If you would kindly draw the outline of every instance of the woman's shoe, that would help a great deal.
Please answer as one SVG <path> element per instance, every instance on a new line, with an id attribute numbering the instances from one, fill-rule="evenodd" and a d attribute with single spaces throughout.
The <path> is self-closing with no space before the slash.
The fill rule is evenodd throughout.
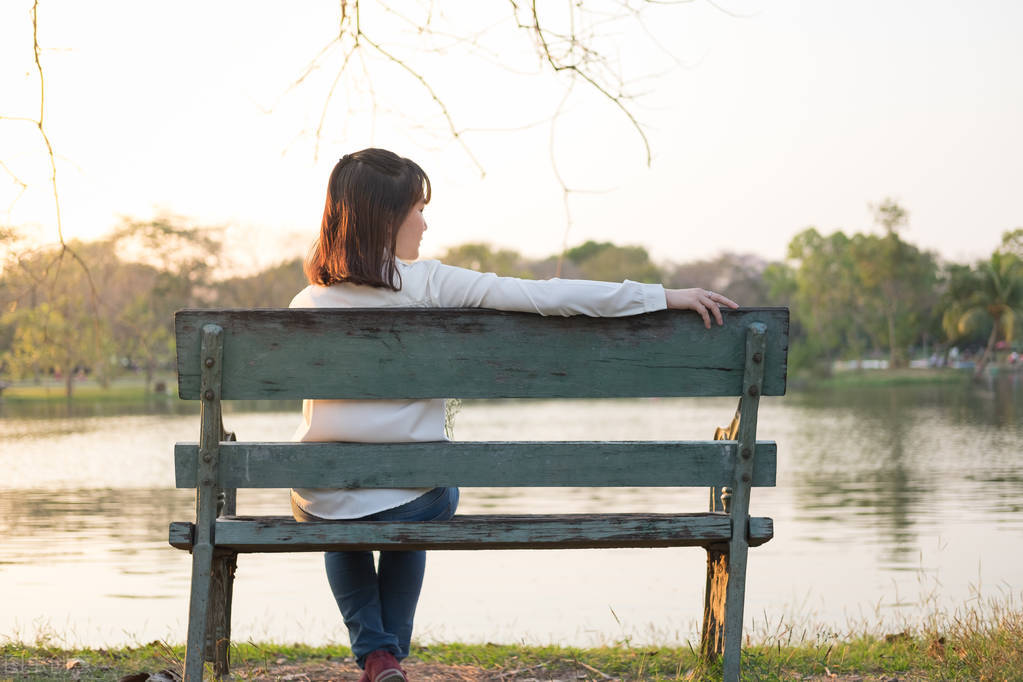
<path id="1" fill-rule="evenodd" d="M 370 682 L 407 682 L 407 679 L 396 658 L 388 650 L 375 650 L 368 655 L 365 662 L 365 674 Z"/>

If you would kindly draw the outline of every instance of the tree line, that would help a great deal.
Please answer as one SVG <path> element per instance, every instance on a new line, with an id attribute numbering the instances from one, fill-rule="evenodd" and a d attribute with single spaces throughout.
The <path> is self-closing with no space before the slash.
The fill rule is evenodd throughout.
<path id="1" fill-rule="evenodd" d="M 874 208 L 880 233 L 824 234 L 810 226 L 791 239 L 785 261 L 771 262 L 752 254 L 727 252 L 709 259 L 680 263 L 655 263 L 643 247 L 588 241 L 557 255 L 537 259 L 483 243 L 461 244 L 439 256 L 444 263 L 510 276 L 541 279 L 560 273 L 560 277 L 616 281 L 659 282 L 671 287 L 703 286 L 722 291 L 745 306 L 780 305 L 792 308 L 790 365 L 793 371 L 827 372 L 834 360 L 885 356 L 891 368 L 905 367 L 914 351 L 943 354 L 954 345 L 978 350 L 978 372 L 989 360 L 999 340 L 1015 340 L 1023 315 L 1023 228 L 1007 233 L 989 258 L 970 264 L 942 262 L 936 255 L 905 241 L 899 233 L 906 223 L 906 210 L 887 199 Z M 77 260 L 65 258 L 60 246 L 21 250 L 9 248 L 0 278 L 0 379 L 62 378 L 69 398 L 77 375 L 88 374 L 103 383 L 127 371 L 143 375 L 148 390 L 157 371 L 174 365 L 173 311 L 187 307 L 284 307 L 306 283 L 299 257 L 249 275 L 223 277 L 224 245 L 219 233 L 171 216 L 148 221 L 126 221 L 107 238 L 73 245 Z"/>

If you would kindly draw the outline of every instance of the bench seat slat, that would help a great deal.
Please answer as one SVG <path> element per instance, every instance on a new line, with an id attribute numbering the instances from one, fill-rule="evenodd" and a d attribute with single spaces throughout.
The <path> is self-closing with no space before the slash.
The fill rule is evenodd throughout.
<path id="1" fill-rule="evenodd" d="M 254 442 L 225 442 L 220 445 L 219 486 L 225 488 L 368 488 L 458 486 L 469 487 L 660 486 L 731 486 L 737 445 L 735 441 L 659 442 L 655 441 L 579 442 L 553 442 L 439 442 L 398 444 Z M 752 486 L 775 486 L 777 446 L 773 441 L 757 441 Z M 179 443 L 175 445 L 176 483 L 179 488 L 196 487 L 197 443 Z"/>
<path id="2" fill-rule="evenodd" d="M 390 550 L 544 549 L 701 546 L 727 542 L 731 533 L 729 517 L 721 512 L 691 514 L 639 514 L 506 515 L 456 516 L 449 522 L 386 522 L 374 521 L 298 522 L 290 517 L 224 517 L 216 521 L 215 535 L 217 547 L 248 553 L 385 549 Z M 773 519 L 757 517 L 750 519 L 750 545 L 759 545 L 773 538 Z M 190 549 L 192 541 L 193 523 L 175 522 L 170 526 L 170 544 L 180 549 Z"/>

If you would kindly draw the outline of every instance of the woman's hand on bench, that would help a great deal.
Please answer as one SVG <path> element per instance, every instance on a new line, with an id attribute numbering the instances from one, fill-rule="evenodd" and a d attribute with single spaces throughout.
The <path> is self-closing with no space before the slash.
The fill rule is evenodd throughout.
<path id="1" fill-rule="evenodd" d="M 666 302 L 669 309 L 683 309 L 696 311 L 703 319 L 706 329 L 711 327 L 710 315 L 713 316 L 718 325 L 723 325 L 720 307 L 739 308 L 738 304 L 725 296 L 702 288 L 692 288 L 688 289 L 665 289 Z"/>

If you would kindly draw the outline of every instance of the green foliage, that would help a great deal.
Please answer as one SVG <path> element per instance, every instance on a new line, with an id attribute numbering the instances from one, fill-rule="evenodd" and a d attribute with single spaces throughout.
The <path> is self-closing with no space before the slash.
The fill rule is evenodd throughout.
<path id="1" fill-rule="evenodd" d="M 908 347 L 918 340 L 936 300 L 937 264 L 934 256 L 901 240 L 891 223 L 899 218 L 899 206 L 892 204 L 887 207 L 888 213 L 882 215 L 887 232 L 884 236 L 866 235 L 855 235 L 852 241 L 852 257 L 858 278 L 861 318 L 865 332 L 881 346 L 888 349 L 891 369 L 906 365 Z"/>
<path id="2" fill-rule="evenodd" d="M 870 206 L 874 212 L 876 223 L 884 228 L 888 235 L 897 233 L 898 229 L 904 226 L 908 223 L 908 212 L 891 197 L 885 197 L 879 204 Z"/>
<path id="3" fill-rule="evenodd" d="M 454 266 L 466 268 L 482 272 L 494 273 L 500 276 L 507 276 L 525 278 L 535 278 L 535 274 L 517 251 L 506 249 L 496 249 L 489 244 L 478 242 L 474 242 L 452 247 L 439 258 L 443 263 Z"/>
<path id="4" fill-rule="evenodd" d="M 1023 228 L 1017 228 L 1013 230 L 1004 232 L 1002 238 L 1002 242 L 998 250 L 1002 253 L 1014 255 L 1017 258 L 1023 260 Z"/>
<path id="5" fill-rule="evenodd" d="M 567 259 L 579 263 L 589 259 L 597 255 L 606 249 L 615 247 L 611 242 L 597 242 L 589 240 L 580 245 L 566 250 L 563 256 Z"/>
<path id="6" fill-rule="evenodd" d="M 216 305 L 222 307 L 252 308 L 273 307 L 287 307 L 294 296 L 308 284 L 303 269 L 302 259 L 297 258 L 280 263 L 250 276 L 239 276 L 219 281 L 216 286 Z"/>
<path id="7" fill-rule="evenodd" d="M 162 317 L 153 304 L 152 291 L 139 293 L 122 309 L 115 314 L 114 323 L 119 353 L 124 359 L 129 359 L 142 367 L 146 377 L 145 386 L 148 391 L 153 376 L 157 369 L 168 364 L 174 360 L 174 335 L 167 319 Z"/>
<path id="8" fill-rule="evenodd" d="M 940 267 L 934 255 L 902 240 L 898 230 L 907 223 L 908 213 L 894 200 L 886 199 L 874 207 L 876 223 L 885 230 L 882 235 L 858 233 L 849 236 L 840 231 L 825 236 L 812 227 L 796 235 L 788 245 L 789 266 L 773 264 L 766 267 L 760 280 L 770 295 L 791 301 L 793 322 L 790 367 L 826 375 L 833 360 L 840 358 L 861 358 L 870 351 L 887 353 L 892 371 L 907 364 L 910 348 L 936 341 L 946 348 L 954 344 L 986 342 L 989 350 L 978 364 L 979 373 L 998 337 L 1011 341 L 1018 332 L 1023 308 L 1023 286 L 1020 282 L 1023 228 L 1005 233 L 1000 247 L 987 260 L 972 266 L 948 263 Z"/>
<path id="9" fill-rule="evenodd" d="M 158 288 L 161 293 L 175 294 L 178 301 L 190 306 L 201 301 L 201 285 L 210 283 L 215 277 L 222 249 L 222 231 L 218 228 L 194 225 L 182 217 L 164 214 L 150 221 L 124 220 L 109 240 L 123 262 L 148 266 L 160 275 Z"/>
<path id="10" fill-rule="evenodd" d="M 798 284 L 795 270 L 786 263 L 768 263 L 761 274 L 762 294 L 767 302 L 766 305 L 788 305 L 794 298 L 798 289 Z"/>
<path id="11" fill-rule="evenodd" d="M 168 216 L 149 222 L 125 222 L 110 238 L 88 243 L 77 243 L 8 254 L 0 279 L 0 354 L 3 372 L 17 378 L 39 378 L 52 374 L 63 377 L 67 396 L 71 397 L 76 373 L 85 371 L 105 385 L 124 367 L 138 367 L 145 373 L 147 389 L 154 372 L 173 362 L 173 310 L 213 301 L 210 276 L 216 265 L 220 246 L 216 234 Z"/>
<path id="12" fill-rule="evenodd" d="M 725 293 L 731 298 L 744 306 L 773 305 L 788 305 L 790 299 L 789 292 L 778 289 L 772 292 L 765 278 L 768 269 L 772 268 L 775 275 L 780 274 L 778 268 L 788 271 L 787 266 L 780 263 L 769 263 L 755 255 L 725 252 L 713 258 L 680 264 L 668 270 L 663 280 L 665 286 L 676 288 L 703 287 Z"/>
<path id="13" fill-rule="evenodd" d="M 985 330 L 983 337 L 976 335 L 973 330 L 967 330 L 967 325 L 960 325 L 965 311 L 981 285 L 972 266 L 959 264 L 947 264 L 942 274 L 944 286 L 939 301 L 942 332 L 950 343 L 961 343 L 971 340 L 976 341 L 986 337 L 987 331 Z"/>
<path id="14" fill-rule="evenodd" d="M 60 337 L 77 336 L 74 329 L 59 311 L 48 303 L 43 303 L 36 307 L 23 309 L 4 315 L 3 322 L 13 330 L 12 343 L 5 360 L 12 374 L 17 378 L 35 377 L 46 370 L 52 369 L 58 372 L 66 372 L 74 369 L 74 365 L 69 365 L 61 346 L 54 342 Z"/>
<path id="15" fill-rule="evenodd" d="M 790 361 L 796 369 L 813 367 L 819 361 L 829 364 L 831 359 L 850 350 L 861 353 L 866 346 L 862 326 L 862 305 L 858 292 L 858 280 L 851 254 L 850 240 L 843 232 L 837 232 L 825 237 L 811 227 L 796 235 L 788 245 L 788 258 L 797 264 L 793 269 L 793 282 L 780 283 L 793 289 L 793 315 L 806 332 L 799 351 L 793 345 Z"/>
<path id="16" fill-rule="evenodd" d="M 965 338 L 982 330 L 987 333 L 987 341 L 983 355 L 977 365 L 977 375 L 989 361 L 998 338 L 1013 341 L 1023 318 L 1023 260 L 1013 252 L 1011 233 L 1007 233 L 1002 246 L 987 259 L 969 268 L 962 266 L 952 269 L 943 301 L 942 327 L 953 342 Z"/>
<path id="17" fill-rule="evenodd" d="M 621 281 L 628 279 L 635 281 L 651 283 L 661 283 L 664 279 L 659 268 L 652 262 L 645 248 L 637 246 L 617 246 L 608 242 L 598 243 L 590 240 L 581 245 L 565 251 L 565 259 L 572 262 L 576 267 L 581 278 L 602 281 Z"/>
<path id="18" fill-rule="evenodd" d="M 107 306 L 120 359 L 123 364 L 140 368 L 144 372 L 147 391 L 154 375 L 159 368 L 168 366 L 174 359 L 173 312 L 179 308 L 209 305 L 216 297 L 210 286 L 219 265 L 222 248 L 219 229 L 194 225 L 182 218 L 170 215 L 162 215 L 150 221 L 124 221 L 108 241 L 119 260 L 118 274 L 127 296 Z"/>
<path id="19" fill-rule="evenodd" d="M 792 364 L 798 368 L 827 367 L 837 357 L 861 357 L 869 350 L 888 352 L 890 369 L 906 365 L 910 346 L 920 343 L 937 322 L 932 312 L 937 303 L 938 266 L 934 255 L 902 241 L 897 229 L 907 221 L 907 214 L 896 202 L 887 199 L 875 208 L 878 223 L 885 228 L 885 235 L 857 234 L 848 236 L 841 231 L 825 236 L 812 227 L 796 235 L 789 244 L 788 257 L 795 265 L 790 274 L 776 268 L 770 272 L 769 281 L 777 293 L 787 292 L 793 302 L 795 320 L 800 328 L 801 350 L 793 347 Z"/>
<path id="20" fill-rule="evenodd" d="M 451 248 L 440 258 L 447 264 L 523 278 L 567 277 L 612 281 L 661 282 L 672 288 L 705 287 L 725 293 L 744 306 L 779 305 L 791 307 L 790 369 L 827 375 L 834 360 L 886 352 L 893 369 L 906 364 L 912 347 L 993 343 L 1017 338 L 1023 321 L 1020 276 L 1023 260 L 1023 228 L 1004 233 L 1002 243 L 989 260 L 973 265 L 937 264 L 934 256 L 901 239 L 899 232 L 909 219 L 906 210 L 890 198 L 873 207 L 880 234 L 821 233 L 812 226 L 791 238 L 786 262 L 770 263 L 752 254 L 722 253 L 716 257 L 679 264 L 654 264 L 645 248 L 590 240 L 565 251 L 564 258 L 529 259 L 513 250 L 472 242 Z M 0 242 L 7 255 L 0 274 L 0 374 L 31 379 L 77 368 L 105 381 L 127 368 L 142 372 L 147 388 L 155 373 L 174 365 L 172 312 L 183 307 L 284 307 L 306 283 L 300 258 L 291 259 L 253 274 L 225 277 L 221 270 L 223 248 L 220 230 L 196 225 L 178 217 L 165 215 L 150 221 L 124 221 L 111 237 L 96 242 L 14 253 L 20 238 L 13 230 L 0 230 Z"/>
<path id="21" fill-rule="evenodd" d="M 103 306 L 95 284 L 110 275 L 113 265 L 109 249 L 102 244 L 74 244 L 70 245 L 79 259 L 88 259 L 94 264 L 88 272 L 64 249 L 31 253 L 18 260 L 16 268 L 6 268 L 4 274 L 5 311 L 0 320 L 10 344 L 2 349 L 4 366 L 11 375 L 20 378 L 35 378 L 51 372 L 64 378 L 66 395 L 70 400 L 73 390 L 73 377 L 80 371 L 90 371 L 103 382 L 108 381 L 111 374 L 111 353 L 113 346 L 108 321 L 103 315 Z"/>

